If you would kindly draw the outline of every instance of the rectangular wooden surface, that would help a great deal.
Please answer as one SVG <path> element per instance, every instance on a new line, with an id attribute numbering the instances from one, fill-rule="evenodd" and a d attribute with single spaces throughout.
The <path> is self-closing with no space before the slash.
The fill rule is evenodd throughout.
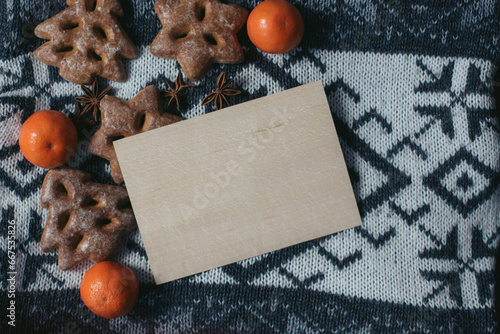
<path id="1" fill-rule="evenodd" d="M 155 280 L 159 284 L 337 232 L 349 228 L 360 225 L 361 221 L 326 97 L 321 82 L 315 82 L 275 94 L 117 141 L 114 145 Z"/>

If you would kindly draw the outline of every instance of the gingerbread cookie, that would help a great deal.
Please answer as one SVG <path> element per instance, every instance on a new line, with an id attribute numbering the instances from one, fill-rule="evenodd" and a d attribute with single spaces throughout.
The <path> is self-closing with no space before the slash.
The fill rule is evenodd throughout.
<path id="1" fill-rule="evenodd" d="M 115 81 L 126 81 L 126 75 L 121 58 L 137 58 L 138 51 L 115 18 L 123 15 L 123 10 L 117 0 L 67 0 L 68 8 L 64 10 L 37 26 L 35 30 L 36 36 L 50 40 L 34 51 L 34 57 L 43 63 L 60 68 L 60 75 L 67 80 L 79 84 L 91 84 L 96 75 Z"/>
<path id="2" fill-rule="evenodd" d="M 106 159 L 110 161 L 112 175 L 115 182 L 119 184 L 124 182 L 113 145 L 113 141 L 180 121 L 183 118 L 167 113 L 163 113 L 161 108 L 158 89 L 154 86 L 148 86 L 137 94 L 132 100 L 126 101 L 110 96 L 105 96 L 100 103 L 102 124 L 100 129 L 94 134 L 90 140 L 87 148 L 88 152 Z"/>
<path id="3" fill-rule="evenodd" d="M 109 259 L 118 251 L 121 246 L 123 236 L 136 227 L 135 220 L 126 189 L 120 186 L 107 185 L 90 182 L 91 176 L 87 173 L 72 169 L 54 169 L 47 173 L 42 186 L 41 206 L 49 209 L 48 217 L 41 240 L 42 251 L 48 252 L 58 247 L 58 265 L 63 270 L 68 270 L 87 259 L 97 262 Z"/>
<path id="4" fill-rule="evenodd" d="M 235 5 L 221 3 L 217 0 L 158 0 L 155 4 L 155 10 L 162 23 L 163 27 L 149 48 L 154 56 L 172 58 L 176 59 L 180 64 L 188 78 L 192 80 L 197 80 L 209 69 L 212 63 L 238 63 L 243 61 L 244 55 L 237 38 L 236 33 L 244 26 L 248 16 L 248 10 Z"/>

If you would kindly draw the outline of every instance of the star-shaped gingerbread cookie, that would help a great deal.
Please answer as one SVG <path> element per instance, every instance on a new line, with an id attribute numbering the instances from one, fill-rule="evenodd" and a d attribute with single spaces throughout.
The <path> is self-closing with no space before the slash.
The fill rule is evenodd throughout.
<path id="1" fill-rule="evenodd" d="M 162 111 L 158 90 L 155 86 L 151 85 L 142 90 L 131 101 L 126 101 L 109 95 L 104 97 L 100 103 L 102 124 L 100 129 L 94 134 L 90 140 L 87 148 L 88 152 L 106 159 L 110 161 L 113 180 L 118 184 L 123 183 L 123 178 L 113 145 L 113 141 L 174 123 L 182 120 L 182 118 Z"/>
<path id="2" fill-rule="evenodd" d="M 208 71 L 212 63 L 238 63 L 243 61 L 244 55 L 236 34 L 244 26 L 248 16 L 248 10 L 232 4 L 224 4 L 216 0 L 158 0 L 155 4 L 155 9 L 163 27 L 151 45 L 150 50 L 153 55 L 159 57 L 173 58 L 178 61 L 189 79 L 196 80 Z"/>

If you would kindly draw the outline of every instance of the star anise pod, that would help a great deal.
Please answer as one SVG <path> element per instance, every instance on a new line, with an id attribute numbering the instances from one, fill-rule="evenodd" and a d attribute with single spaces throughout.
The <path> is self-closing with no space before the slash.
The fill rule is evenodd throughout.
<path id="1" fill-rule="evenodd" d="M 209 94 L 204 98 L 202 102 L 202 106 L 211 102 L 215 100 L 216 109 L 219 110 L 223 107 L 223 101 L 227 106 L 231 106 L 226 96 L 232 96 L 237 95 L 241 93 L 241 91 L 233 88 L 228 88 L 228 85 L 234 80 L 230 79 L 225 82 L 226 74 L 223 70 L 219 75 L 217 79 L 217 89 L 213 92 Z"/>
<path id="2" fill-rule="evenodd" d="M 97 123 L 95 120 L 85 117 L 82 113 L 83 108 L 81 104 L 79 102 L 75 102 L 75 109 L 74 113 L 69 113 L 69 117 L 74 124 L 79 134 L 85 133 L 86 132 L 88 127 L 91 127 Z"/>
<path id="3" fill-rule="evenodd" d="M 170 99 L 166 108 L 170 107 L 171 104 L 175 99 L 177 110 L 180 111 L 180 103 L 179 98 L 187 88 L 195 87 L 195 84 L 185 84 L 182 77 L 181 71 L 179 70 L 177 78 L 174 85 L 174 82 L 165 81 L 170 90 L 168 91 L 161 91 L 161 96 L 165 97 Z"/>
<path id="4" fill-rule="evenodd" d="M 79 97 L 75 97 L 76 101 L 84 105 L 84 107 L 81 111 L 79 116 L 82 116 L 86 114 L 92 109 L 92 114 L 95 121 L 97 121 L 98 115 L 100 112 L 100 102 L 105 95 L 111 90 L 111 86 L 106 88 L 99 93 L 99 88 L 98 83 L 96 78 L 92 85 L 92 90 L 91 90 L 83 85 L 81 87 L 85 94 L 86 95 Z"/>

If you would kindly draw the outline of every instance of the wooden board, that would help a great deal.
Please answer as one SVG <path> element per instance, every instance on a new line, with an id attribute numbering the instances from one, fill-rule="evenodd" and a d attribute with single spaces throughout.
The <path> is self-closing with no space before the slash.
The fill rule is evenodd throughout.
<path id="1" fill-rule="evenodd" d="M 115 148 L 156 283 L 163 283 L 360 225 L 361 221 L 327 101 L 321 82 L 315 82 L 270 96 L 258 99 L 117 141 Z"/>

